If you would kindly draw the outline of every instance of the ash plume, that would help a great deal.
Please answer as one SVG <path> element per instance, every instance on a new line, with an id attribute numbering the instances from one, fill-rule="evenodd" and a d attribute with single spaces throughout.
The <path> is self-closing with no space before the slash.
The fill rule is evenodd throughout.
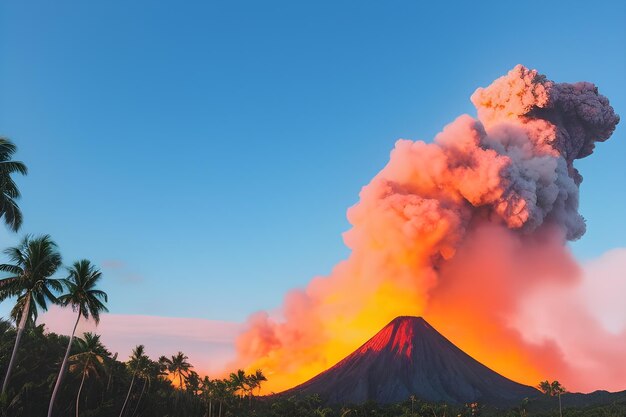
<path id="1" fill-rule="evenodd" d="M 337 362 L 395 317 L 403 315 L 422 315 L 465 352 L 507 377 L 533 385 L 543 378 L 559 378 L 572 388 L 585 389 L 591 383 L 606 388 L 616 388 L 626 380 L 626 365 L 615 365 L 615 355 L 593 358 L 600 380 L 577 374 L 580 368 L 567 357 L 567 348 L 548 335 L 528 339 L 519 322 L 529 298 L 546 286 L 567 288 L 577 285 L 581 270 L 570 254 L 565 242 L 581 237 L 585 231 L 585 220 L 578 211 L 581 176 L 574 166 L 575 160 L 592 155 L 596 143 L 609 139 L 620 119 L 593 83 L 554 83 L 536 71 L 519 65 L 486 88 L 479 88 L 471 98 L 478 111 L 478 120 L 464 114 L 445 127 L 431 143 L 398 139 L 386 166 L 361 190 L 359 202 L 347 211 L 352 228 L 343 237 L 352 254 L 337 265 L 329 276 L 314 278 L 305 289 L 289 292 L 282 307 L 271 313 L 261 312 L 251 316 L 237 343 L 239 365 L 263 369 L 271 376 L 268 391 L 277 391 L 298 384 Z M 578 322 L 590 327 L 590 334 L 601 334 L 605 343 L 626 349 L 626 329 L 620 334 L 607 333 L 583 308 L 576 312 Z M 601 371 L 608 366 L 614 371 L 609 375 Z"/>

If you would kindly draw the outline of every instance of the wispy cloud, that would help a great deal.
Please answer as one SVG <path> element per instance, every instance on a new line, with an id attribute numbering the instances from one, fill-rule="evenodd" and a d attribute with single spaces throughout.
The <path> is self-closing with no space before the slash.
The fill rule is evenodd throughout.
<path id="1" fill-rule="evenodd" d="M 81 321 L 77 330 L 77 335 L 89 330 L 103 336 L 102 340 L 110 351 L 119 353 L 119 359 L 125 360 L 137 344 L 144 344 L 148 355 L 155 359 L 162 355 L 169 356 L 181 351 L 188 355 L 197 373 L 214 375 L 222 371 L 225 365 L 234 358 L 234 341 L 241 328 L 240 323 L 204 319 L 115 314 L 103 314 L 97 329 L 93 321 Z M 69 334 L 76 316 L 71 310 L 53 307 L 40 318 L 49 331 L 61 334 Z"/>
<path id="2" fill-rule="evenodd" d="M 121 269 L 125 267 L 126 263 L 120 260 L 114 259 L 106 259 L 108 260 L 103 260 L 101 263 L 102 268 L 105 269 L 113 269 L 111 270 Z"/>
<path id="3" fill-rule="evenodd" d="M 101 266 L 105 273 L 112 278 L 122 283 L 131 283 L 136 284 L 140 283 L 144 281 L 144 276 L 140 274 L 135 272 L 129 267 L 127 263 L 121 260 L 115 259 L 106 259 L 101 262 Z"/>

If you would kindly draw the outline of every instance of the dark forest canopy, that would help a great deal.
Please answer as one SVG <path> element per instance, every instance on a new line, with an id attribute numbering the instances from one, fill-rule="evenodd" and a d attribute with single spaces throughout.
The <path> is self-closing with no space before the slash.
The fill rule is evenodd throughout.
<path id="1" fill-rule="evenodd" d="M 170 357 L 150 358 L 135 349 L 129 361 L 123 362 L 103 346 L 104 350 L 93 349 L 103 358 L 87 364 L 87 340 L 97 335 L 83 334 L 74 339 L 69 362 L 68 375 L 61 387 L 56 403 L 55 416 L 75 416 L 77 396 L 86 364 L 88 369 L 79 401 L 80 416 L 119 417 L 127 395 L 128 400 L 122 416 L 129 417 L 183 416 L 188 417 L 220 417 L 232 417 L 262 416 L 275 417 L 320 417 L 383 416 L 387 417 L 434 416 L 558 416 L 557 400 L 548 396 L 535 398 L 506 410 L 497 410 L 482 404 L 447 405 L 426 403 L 414 398 L 400 403 L 381 406 L 374 403 L 355 405 L 326 406 L 319 396 L 295 397 L 258 397 L 253 375 L 236 371 L 226 379 L 211 379 L 197 374 L 190 363 L 174 354 Z M 9 417 L 44 417 L 69 337 L 46 332 L 43 324 L 38 325 L 30 324 L 26 329 L 10 386 L 1 401 L 2 415 Z M 626 415 L 626 392 L 615 394 L 600 393 L 584 395 L 567 393 L 563 397 L 563 416 L 620 417 Z M 0 372 L 5 373 L 16 335 L 15 327 L 3 319 L 0 323 Z M 178 388 L 170 381 L 181 378 L 184 389 Z M 603 405 L 585 405 L 591 403 Z"/>

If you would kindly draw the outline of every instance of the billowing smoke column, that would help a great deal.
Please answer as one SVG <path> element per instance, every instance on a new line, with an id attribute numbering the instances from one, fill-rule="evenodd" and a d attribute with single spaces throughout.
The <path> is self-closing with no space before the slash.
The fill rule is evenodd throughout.
<path id="1" fill-rule="evenodd" d="M 567 251 L 566 241 L 579 238 L 585 231 L 585 221 L 578 211 L 578 186 L 583 179 L 573 165 L 575 160 L 592 154 L 596 142 L 607 140 L 620 120 L 607 101 L 591 83 L 558 84 L 518 64 L 510 73 L 474 93 L 472 100 L 478 111 L 478 120 L 463 114 L 436 136 L 433 143 L 398 140 L 386 167 L 360 192 L 360 201 L 347 212 L 352 227 L 343 237 L 352 254 L 334 268 L 330 276 L 315 278 L 305 289 L 289 292 L 281 309 L 271 314 L 263 312 L 253 315 L 237 343 L 239 365 L 263 369 L 270 375 L 267 392 L 289 388 L 334 364 L 398 315 L 422 315 L 468 354 L 510 378 L 534 385 L 542 378 L 557 378 L 574 390 L 595 388 L 626 388 L 626 331 L 608 333 L 585 309 L 568 304 L 569 311 L 555 327 L 561 333 L 572 327 L 580 337 L 526 331 L 523 320 L 531 308 L 541 312 L 528 300 L 537 300 L 545 288 L 556 289 L 555 295 L 575 286 L 580 278 L 579 268 Z M 607 349 L 571 349 L 584 335 L 591 335 Z M 558 306 L 558 295 L 549 301 Z"/>

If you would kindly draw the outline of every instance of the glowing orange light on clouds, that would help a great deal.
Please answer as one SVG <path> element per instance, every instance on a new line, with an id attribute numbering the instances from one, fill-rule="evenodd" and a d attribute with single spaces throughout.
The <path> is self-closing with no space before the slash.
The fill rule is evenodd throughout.
<path id="1" fill-rule="evenodd" d="M 619 119 L 591 83 L 556 84 L 520 65 L 486 89 L 479 89 L 472 97 L 481 121 L 463 115 L 445 128 L 432 143 L 398 140 L 386 167 L 360 192 L 360 202 L 347 212 L 353 228 L 344 235 L 345 244 L 352 250 L 349 258 L 335 267 L 330 276 L 313 279 L 306 289 L 289 292 L 282 308 L 272 314 L 258 313 L 249 318 L 247 329 L 237 340 L 238 365 L 264 369 L 268 379 L 263 392 L 282 391 L 308 379 L 344 358 L 398 315 L 422 316 L 460 348 L 501 374 L 532 386 L 546 378 L 558 378 L 571 389 L 589 387 L 589 373 L 577 373 L 576 363 L 567 358 L 568 347 L 547 336 L 530 340 L 518 318 L 522 316 L 525 300 L 548 284 L 565 288 L 577 285 L 579 269 L 567 250 L 566 240 L 580 237 L 586 228 L 578 210 L 578 185 L 581 179 L 572 162 L 590 154 L 594 142 L 608 139 Z M 608 357 L 589 351 L 594 356 L 595 370 L 618 366 L 617 376 L 626 376 L 626 365 L 616 365 L 613 353 Z M 617 387 L 620 379 L 597 371 L 591 382 L 603 388 Z M 626 331 L 623 336 L 602 335 L 608 345 L 626 347 Z"/>

